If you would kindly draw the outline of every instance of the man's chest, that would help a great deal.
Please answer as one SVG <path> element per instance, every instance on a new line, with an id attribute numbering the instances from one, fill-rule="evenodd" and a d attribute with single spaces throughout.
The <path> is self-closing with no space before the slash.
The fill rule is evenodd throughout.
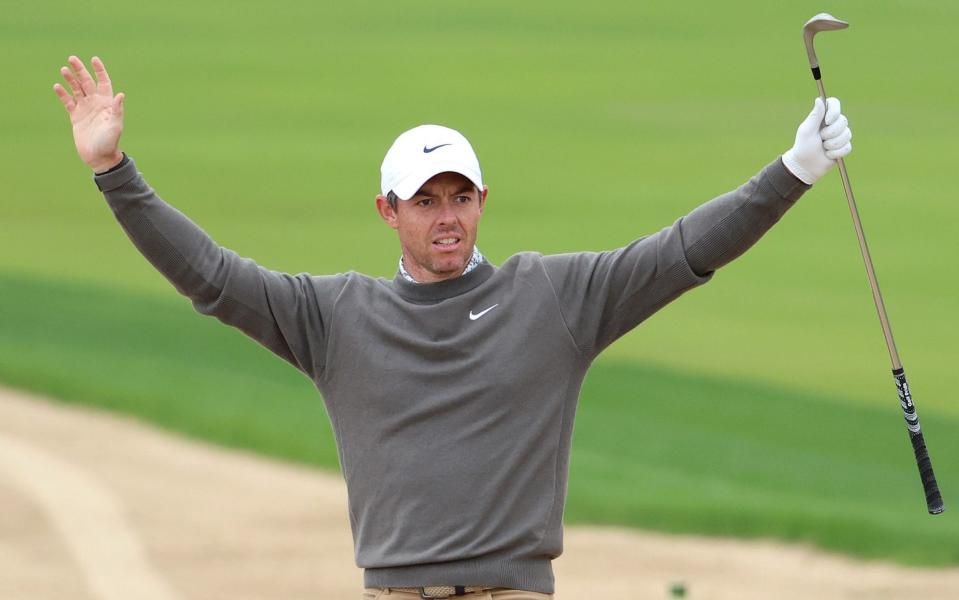
<path id="1" fill-rule="evenodd" d="M 559 365 L 578 360 L 578 355 L 554 297 L 519 279 L 510 285 L 481 289 L 433 304 L 410 304 L 393 297 L 376 298 L 365 310 L 338 311 L 332 327 L 327 354 L 326 380 L 331 388 L 342 389 L 347 385 L 356 393 L 378 397 L 384 394 L 416 394 L 439 387 L 478 393 L 480 388 L 495 396 L 512 394 L 537 378 L 549 374 Z"/>

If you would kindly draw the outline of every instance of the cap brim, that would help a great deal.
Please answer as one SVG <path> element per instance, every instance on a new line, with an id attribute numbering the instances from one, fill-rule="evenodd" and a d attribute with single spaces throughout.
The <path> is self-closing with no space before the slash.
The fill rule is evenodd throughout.
<path id="1" fill-rule="evenodd" d="M 453 162 L 437 162 L 429 165 L 425 168 L 411 174 L 391 189 L 400 200 L 408 200 L 431 178 L 438 174 L 446 172 L 453 172 L 463 175 L 481 190 L 484 189 L 480 173 Z"/>

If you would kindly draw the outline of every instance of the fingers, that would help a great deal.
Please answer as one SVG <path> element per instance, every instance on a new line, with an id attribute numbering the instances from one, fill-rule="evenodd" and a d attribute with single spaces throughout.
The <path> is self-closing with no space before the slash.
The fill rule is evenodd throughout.
<path id="1" fill-rule="evenodd" d="M 68 113 L 72 112 L 76 105 L 75 101 L 73 99 L 63 86 L 59 84 L 55 84 L 52 88 L 64 106 Z"/>
<path id="2" fill-rule="evenodd" d="M 114 99 L 112 105 L 112 109 L 115 115 L 122 118 L 124 110 L 124 105 L 125 93 L 118 93 Z"/>
<path id="3" fill-rule="evenodd" d="M 824 120 L 825 126 L 819 131 L 823 141 L 823 149 L 827 158 L 831 160 L 836 160 L 849 154 L 852 149 L 852 132 L 848 125 L 848 118 L 842 114 L 840 101 L 836 98 L 828 98 L 827 103 L 826 115 Z"/>
<path id="4" fill-rule="evenodd" d="M 814 106 L 811 115 L 818 115 L 819 120 L 821 121 L 825 112 L 825 108 L 823 102 L 821 98 L 817 96 L 814 101 Z"/>
<path id="5" fill-rule="evenodd" d="M 801 124 L 801 128 L 805 130 L 818 130 L 822 122 L 825 110 L 820 98 L 816 96 L 813 108 Z"/>
<path id="6" fill-rule="evenodd" d="M 828 125 L 820 130 L 820 134 L 823 140 L 829 140 L 838 136 L 848 129 L 848 121 L 845 116 L 840 114 L 839 116 L 832 124 Z"/>
<path id="7" fill-rule="evenodd" d="M 82 61 L 77 56 L 70 56 L 68 61 L 73 70 L 80 87 L 85 95 L 93 95 L 96 91 L 96 84 Z"/>
<path id="8" fill-rule="evenodd" d="M 841 117 L 841 107 L 839 99 L 834 97 L 827 98 L 827 105 L 824 123 L 826 126 L 833 124 L 840 115 Z"/>
<path id="9" fill-rule="evenodd" d="M 74 98 L 82 97 L 85 95 L 77 79 L 68 67 L 61 67 L 60 72 L 72 89 Z"/>
<path id="10" fill-rule="evenodd" d="M 845 145 L 838 149 L 834 150 L 827 150 L 825 153 L 826 157 L 832 160 L 836 160 L 840 158 L 844 157 L 850 153 L 852 149 L 852 145 L 849 141 Z"/>
<path id="11" fill-rule="evenodd" d="M 852 133 L 850 129 L 845 128 L 836 136 L 828 139 L 824 139 L 823 148 L 827 151 L 839 149 L 845 146 L 852 138 Z"/>
<path id="12" fill-rule="evenodd" d="M 97 82 L 97 91 L 106 95 L 112 96 L 112 84 L 104 64 L 99 57 L 94 56 L 91 60 L 96 76 Z"/>
<path id="13" fill-rule="evenodd" d="M 841 113 L 841 108 L 839 100 L 835 98 L 829 98 L 825 121 L 826 125 L 820 132 L 823 140 L 823 147 L 826 157 L 831 160 L 837 160 L 844 157 L 852 151 L 852 133 L 848 125 L 848 118 Z"/>
<path id="14" fill-rule="evenodd" d="M 113 98 L 112 82 L 101 58 L 94 56 L 91 61 L 96 75 L 96 82 L 91 76 L 80 59 L 74 55 L 68 58 L 69 67 L 61 67 L 60 72 L 72 91 L 72 95 L 60 84 L 54 84 L 54 91 L 68 112 L 72 112 L 77 105 L 78 100 L 88 95 L 99 94 L 105 95 L 114 99 L 114 111 L 122 115 L 122 93 L 118 98 Z"/>

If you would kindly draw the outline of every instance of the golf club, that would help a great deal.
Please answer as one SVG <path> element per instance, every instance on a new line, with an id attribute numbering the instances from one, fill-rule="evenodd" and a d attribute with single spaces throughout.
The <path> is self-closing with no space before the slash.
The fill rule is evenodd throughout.
<path id="1" fill-rule="evenodd" d="M 921 430 L 918 417 L 897 351 L 864 234 L 843 158 L 839 158 L 837 162 L 843 186 L 857 235 L 874 301 L 883 330 L 892 365 L 892 369 L 923 486 L 928 510 L 930 514 L 939 514 L 943 512 L 944 506 Z M 813 43 L 814 36 L 820 32 L 847 28 L 849 24 L 826 13 L 819 13 L 807 21 L 803 28 L 804 40 L 811 70 L 817 85 L 820 96 L 825 104 L 827 98 L 821 76 L 821 72 Z"/>

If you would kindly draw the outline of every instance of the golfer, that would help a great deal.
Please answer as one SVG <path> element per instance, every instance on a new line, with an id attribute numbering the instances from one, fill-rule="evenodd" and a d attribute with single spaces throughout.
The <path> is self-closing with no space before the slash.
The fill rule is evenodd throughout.
<path id="1" fill-rule="evenodd" d="M 364 570 L 365 600 L 462 597 L 513 600 L 551 597 L 555 589 L 551 561 L 560 555 L 571 437 L 580 386 L 591 363 L 605 347 L 686 291 L 708 281 L 716 270 L 752 246 L 850 147 L 851 134 L 837 100 L 818 101 L 798 129 L 794 145 L 740 187 L 703 204 L 665 229 L 612 251 L 550 255 L 522 251 L 495 267 L 477 249 L 477 229 L 489 197 L 479 163 L 467 138 L 449 128 L 426 124 L 399 135 L 384 157 L 375 210 L 398 237 L 401 253 L 397 275 L 391 280 L 350 273 L 320 276 L 284 274 L 268 270 L 222 247 L 183 214 L 161 200 L 118 145 L 123 126 L 123 94 L 115 94 L 102 61 L 92 58 L 96 81 L 74 55 L 61 71 L 71 91 L 58 84 L 53 88 L 70 115 L 76 147 L 118 221 L 138 249 L 199 310 L 241 330 L 309 376 L 322 395 L 336 437 L 339 459 L 347 486 L 356 563 Z"/>

